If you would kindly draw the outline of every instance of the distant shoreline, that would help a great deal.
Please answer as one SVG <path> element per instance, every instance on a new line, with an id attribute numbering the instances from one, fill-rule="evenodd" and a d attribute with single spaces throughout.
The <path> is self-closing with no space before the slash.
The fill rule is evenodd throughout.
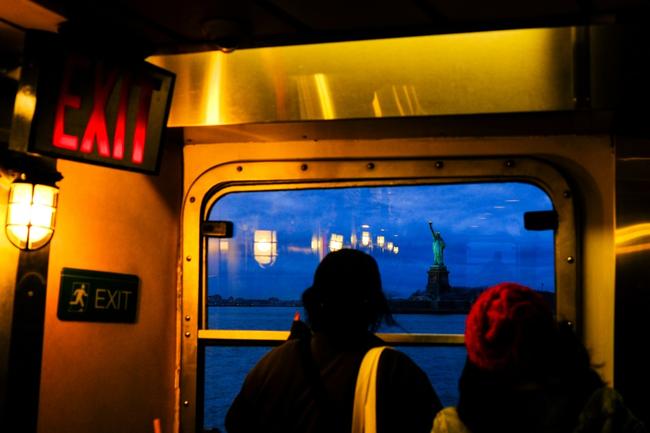
<path id="1" fill-rule="evenodd" d="M 393 298 L 388 300 L 391 313 L 396 314 L 467 314 L 474 301 L 485 288 L 456 288 L 440 295 L 436 301 L 418 291 L 409 298 Z M 283 300 L 276 297 L 261 299 L 236 298 L 232 297 L 225 298 L 219 295 L 212 295 L 207 298 L 207 307 L 285 307 L 302 308 L 302 302 L 298 300 Z M 551 306 L 555 306 L 555 292 L 539 292 L 547 299 Z"/>
<path id="2" fill-rule="evenodd" d="M 469 310 L 471 303 L 468 299 L 435 302 L 427 300 L 392 299 L 388 301 L 391 313 L 396 314 L 466 314 Z M 275 298 L 263 299 L 225 298 L 215 299 L 209 296 L 207 304 L 208 307 L 281 307 L 303 308 L 302 302 L 298 300 L 282 300 Z"/>

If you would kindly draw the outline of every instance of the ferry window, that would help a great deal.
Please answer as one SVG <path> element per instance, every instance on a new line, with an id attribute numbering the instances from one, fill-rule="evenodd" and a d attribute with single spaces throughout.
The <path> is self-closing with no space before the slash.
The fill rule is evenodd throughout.
<path id="1" fill-rule="evenodd" d="M 380 328 L 381 335 L 410 356 L 428 375 L 444 405 L 454 405 L 457 400 L 457 381 L 465 360 L 465 351 L 462 341 L 466 314 L 473 300 L 484 288 L 503 281 L 516 281 L 542 292 L 555 305 L 555 260 L 553 231 L 529 231 L 524 228 L 524 213 L 528 211 L 553 210 L 553 204 L 546 193 L 534 185 L 516 182 L 494 183 L 382 186 L 233 192 L 220 197 L 208 212 L 208 219 L 233 221 L 235 235 L 230 239 L 208 238 L 206 260 L 205 329 L 219 331 L 244 330 L 289 331 L 295 311 L 302 312 L 300 295 L 311 283 L 315 267 L 326 253 L 341 248 L 357 248 L 370 254 L 378 261 L 384 290 L 388 297 L 398 326 Z M 246 374 L 270 347 L 255 343 L 252 335 L 248 346 L 208 343 L 201 347 L 203 371 L 203 424 L 205 429 L 217 428 L 222 432 L 225 415 Z M 441 334 L 460 337 L 438 344 L 420 335 Z"/>

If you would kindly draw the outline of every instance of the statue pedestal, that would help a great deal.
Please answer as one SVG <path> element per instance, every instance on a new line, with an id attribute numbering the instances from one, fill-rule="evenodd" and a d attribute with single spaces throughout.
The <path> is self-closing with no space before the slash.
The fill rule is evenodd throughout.
<path id="1" fill-rule="evenodd" d="M 448 292 L 451 287 L 448 278 L 449 272 L 445 265 L 432 265 L 427 272 L 428 276 L 428 282 L 426 288 L 427 293 L 431 298 L 431 299 L 436 301 L 440 299 L 440 294 Z"/>

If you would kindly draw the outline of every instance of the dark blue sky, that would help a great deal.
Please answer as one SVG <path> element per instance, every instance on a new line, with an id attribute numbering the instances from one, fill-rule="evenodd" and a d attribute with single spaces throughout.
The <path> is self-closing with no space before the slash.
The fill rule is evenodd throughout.
<path id="1" fill-rule="evenodd" d="M 528 232 L 523 226 L 523 214 L 527 211 L 553 209 L 549 197 L 538 187 L 521 183 L 485 183 L 480 184 L 384 187 L 254 192 L 229 194 L 218 201 L 210 212 L 210 220 L 233 220 L 236 235 L 227 241 L 215 239 L 210 240 L 208 259 L 208 293 L 229 297 L 298 299 L 302 291 L 309 286 L 321 253 L 312 249 L 312 239 L 321 238 L 327 244 L 333 234 L 342 235 L 345 246 L 350 246 L 352 233 L 360 241 L 363 231 L 370 232 L 374 243 L 378 234 L 400 246 L 398 255 L 375 247 L 371 252 L 379 264 L 385 291 L 392 297 L 405 297 L 426 287 L 428 267 L 433 263 L 432 238 L 427 222 L 431 220 L 436 230 L 441 232 L 446 244 L 444 259 L 452 286 L 475 287 L 490 285 L 506 280 L 520 282 L 536 289 L 554 290 L 553 232 Z M 275 230 L 277 239 L 277 256 L 273 265 L 262 267 L 256 262 L 253 252 L 254 230 Z"/>

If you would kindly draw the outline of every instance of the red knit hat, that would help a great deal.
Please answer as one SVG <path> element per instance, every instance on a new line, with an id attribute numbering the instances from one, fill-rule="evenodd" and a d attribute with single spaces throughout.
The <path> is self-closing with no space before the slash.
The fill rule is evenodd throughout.
<path id="1" fill-rule="evenodd" d="M 488 289 L 480 295 L 472 307 L 466 321 L 465 342 L 469 360 L 480 368 L 492 371 L 509 368 L 524 369 L 530 362 L 534 362 L 554 336 L 556 327 L 550 307 L 543 297 L 529 288 L 515 283 L 502 283 Z"/>

